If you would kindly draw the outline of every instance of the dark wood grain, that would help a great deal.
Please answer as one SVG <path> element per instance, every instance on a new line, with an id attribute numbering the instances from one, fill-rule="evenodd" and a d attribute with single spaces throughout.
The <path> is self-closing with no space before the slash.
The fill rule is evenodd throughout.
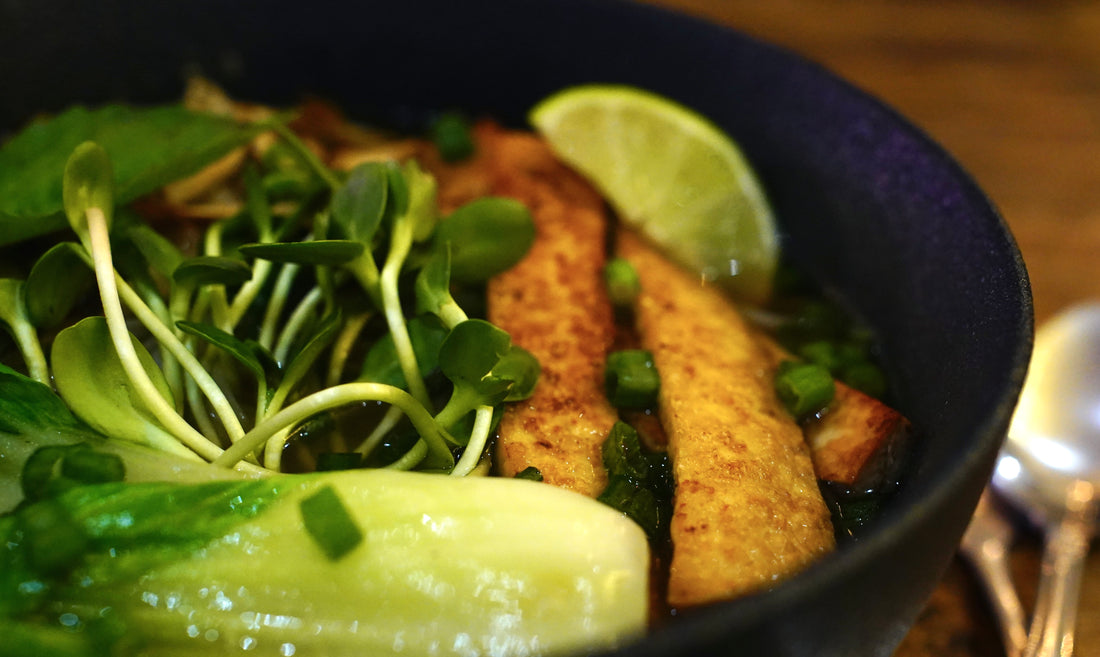
<path id="1" fill-rule="evenodd" d="M 822 64 L 893 105 L 950 150 L 993 199 L 1017 238 L 1031 277 L 1038 323 L 1076 301 L 1100 298 L 1100 3 L 1041 0 L 994 1 L 830 0 L 646 0 L 714 20 L 794 50 Z M 991 616 L 968 568 L 959 560 L 948 570 L 915 626 L 897 652 L 897 657 L 980 657 L 1002 654 Z M 1100 553 L 1094 550 L 1088 563 L 1079 617 L 1076 656 L 1100 657 Z M 1032 605 L 1038 573 L 1039 538 L 1025 527 L 1012 555 L 1014 574 L 1026 606 Z"/>

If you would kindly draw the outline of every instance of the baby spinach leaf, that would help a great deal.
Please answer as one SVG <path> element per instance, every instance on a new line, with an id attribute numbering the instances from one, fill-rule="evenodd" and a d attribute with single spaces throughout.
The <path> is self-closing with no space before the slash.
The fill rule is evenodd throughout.
<path id="1" fill-rule="evenodd" d="M 101 433 L 178 453 L 181 444 L 158 423 L 131 384 L 115 351 L 105 319 L 97 316 L 87 318 L 60 332 L 53 343 L 51 354 L 56 388 L 76 416 Z M 153 358 L 141 343 L 131 336 L 138 358 L 158 391 L 165 399 L 171 401 L 172 394 L 168 384 Z"/>
<path id="2" fill-rule="evenodd" d="M 242 125 L 228 118 L 193 112 L 177 105 L 144 108 L 110 105 L 95 109 L 75 107 L 53 118 L 30 125 L 0 149 L 0 244 L 6 244 L 64 228 L 62 189 L 62 175 L 69 156 L 78 145 L 89 140 L 100 144 L 110 157 L 114 170 L 117 203 L 122 205 L 195 172 L 253 137 L 263 125 Z"/>
<path id="3" fill-rule="evenodd" d="M 33 325 L 39 328 L 53 328 L 59 326 L 69 314 L 74 306 L 84 298 L 94 282 L 94 274 L 81 255 L 81 247 L 73 242 L 62 242 L 53 246 L 37 260 L 29 272 L 24 288 L 27 314 Z"/>

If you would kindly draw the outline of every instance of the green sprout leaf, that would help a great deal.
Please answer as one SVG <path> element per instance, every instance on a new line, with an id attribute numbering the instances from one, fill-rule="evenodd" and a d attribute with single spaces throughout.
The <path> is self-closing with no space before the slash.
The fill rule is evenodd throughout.
<path id="1" fill-rule="evenodd" d="M 48 365 L 36 332 L 28 313 L 25 301 L 25 284 L 22 280 L 5 278 L 0 280 L 0 327 L 6 330 L 14 339 L 17 344 L 32 377 L 45 384 L 49 379 Z"/>
<path id="2" fill-rule="evenodd" d="M 238 250 L 246 256 L 282 263 L 293 263 L 305 265 L 338 266 L 351 262 L 361 255 L 365 249 L 363 244 L 350 240 L 314 240 L 316 241 L 264 243 L 242 245 Z"/>
<path id="3" fill-rule="evenodd" d="M 440 244 L 451 244 L 451 275 L 456 281 L 469 283 L 486 281 L 493 276 L 510 268 L 522 259 L 534 241 L 535 230 L 530 211 L 519 201 L 507 198 L 486 197 L 478 199 L 460 207 L 439 224 L 435 239 Z"/>
<path id="4" fill-rule="evenodd" d="M 227 332 L 208 324 L 186 321 L 177 321 L 176 326 L 185 333 L 198 337 L 224 351 L 252 372 L 260 384 L 264 386 L 278 377 L 278 367 L 270 353 L 257 342 L 250 340 L 243 340 Z"/>
<path id="5" fill-rule="evenodd" d="M 445 245 L 441 248 L 436 248 L 418 273 L 415 283 L 416 310 L 420 313 L 432 314 L 440 318 L 446 326 L 453 327 L 467 319 L 467 315 L 452 297 L 450 286 L 450 245 Z"/>
<path id="6" fill-rule="evenodd" d="M 345 182 L 334 194 L 332 200 L 332 219 L 334 224 L 340 228 L 348 239 L 370 245 L 383 219 L 389 198 L 390 178 L 387 165 L 381 163 L 369 162 L 358 166 L 351 171 Z"/>
<path id="7" fill-rule="evenodd" d="M 171 277 L 178 267 L 185 261 L 185 257 L 172 242 L 146 224 L 137 221 L 125 231 L 125 237 L 141 254 L 149 265 L 163 276 Z"/>
<path id="8" fill-rule="evenodd" d="M 91 208 L 101 209 L 108 222 L 113 213 L 114 203 L 114 186 L 111 160 L 104 149 L 94 142 L 83 142 L 75 148 L 65 166 L 63 182 L 63 204 L 70 226 L 84 241 L 88 232 L 86 212 Z"/>
<path id="9" fill-rule="evenodd" d="M 359 380 L 387 384 L 407 390 L 407 384 L 397 355 L 397 351 L 391 334 L 387 333 L 372 345 L 364 361 Z M 407 324 L 409 335 L 420 371 L 422 376 L 426 376 L 438 367 L 439 351 L 448 331 L 436 321 L 422 316 L 411 319 Z"/>
<path id="10" fill-rule="evenodd" d="M 73 242 L 61 242 L 48 249 L 32 266 L 25 284 L 25 296 L 27 312 L 32 324 L 40 328 L 53 328 L 59 326 L 79 301 L 83 300 L 94 283 L 94 277 L 88 264 L 84 261 L 80 246 Z"/>
<path id="11" fill-rule="evenodd" d="M 478 319 L 472 319 L 457 325 L 448 335 L 441 346 L 439 358 L 441 370 L 456 385 L 462 384 L 482 391 L 488 395 L 494 396 L 500 392 L 500 382 L 487 377 L 502 358 L 510 351 L 511 339 L 508 333 L 486 321 Z"/>
<path id="12" fill-rule="evenodd" d="M 252 278 L 253 272 L 247 264 L 237 259 L 220 256 L 196 256 L 182 261 L 172 272 L 172 277 L 175 283 L 183 287 L 192 289 L 211 284 L 231 286 L 243 284 Z"/>
<path id="13" fill-rule="evenodd" d="M 537 358 L 530 352 L 517 345 L 512 344 L 507 352 L 493 368 L 491 373 L 493 377 L 511 383 L 508 393 L 503 401 L 508 402 L 520 401 L 529 397 L 533 393 L 541 372 L 541 366 Z"/>
<path id="14" fill-rule="evenodd" d="M 53 343 L 51 354 L 56 387 L 66 403 L 81 420 L 105 435 L 148 445 L 177 454 L 188 453 L 166 429 L 159 424 L 132 386 L 114 349 L 106 321 L 101 317 L 89 317 L 60 332 Z M 140 362 L 159 393 L 166 401 L 171 401 L 171 390 L 153 358 L 140 342 L 130 336 Z"/>

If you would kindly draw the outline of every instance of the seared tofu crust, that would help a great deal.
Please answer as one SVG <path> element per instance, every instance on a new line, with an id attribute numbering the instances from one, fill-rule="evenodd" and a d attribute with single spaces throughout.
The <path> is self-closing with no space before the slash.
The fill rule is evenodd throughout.
<path id="1" fill-rule="evenodd" d="M 603 370 L 615 330 L 613 316 L 601 273 L 606 260 L 607 213 L 601 197 L 586 183 L 555 159 L 545 144 L 530 134 L 506 131 L 491 125 L 480 125 L 476 132 L 481 167 L 489 172 L 489 193 L 518 199 L 532 211 L 537 236 L 527 256 L 513 268 L 491 280 L 488 287 L 488 319 L 509 333 L 515 343 L 535 354 L 543 369 L 532 397 L 507 407 L 500 423 L 495 456 L 500 474 L 509 477 L 530 466 L 540 469 L 544 481 L 595 498 L 607 485 L 607 475 L 602 463 L 601 446 L 618 416 L 603 392 Z M 478 178 L 468 173 L 457 177 L 470 187 L 469 180 Z"/>
<path id="2" fill-rule="evenodd" d="M 823 413 L 802 423 L 804 435 L 810 447 L 816 474 L 819 479 L 842 484 L 851 489 L 863 490 L 876 489 L 890 485 L 898 476 L 912 436 L 912 425 L 905 416 L 885 403 L 839 381 L 835 381 L 835 396 Z M 757 340 L 771 359 L 773 370 L 783 361 L 795 358 L 769 336 L 757 331 Z"/>
<path id="3" fill-rule="evenodd" d="M 901 413 L 880 401 L 837 381 L 834 400 L 824 414 L 807 422 L 804 428 L 806 438 L 812 450 L 816 471 L 820 479 L 841 483 L 852 489 L 875 489 L 888 484 L 897 477 L 912 432 L 910 423 Z"/>
<path id="4" fill-rule="evenodd" d="M 800 428 L 781 406 L 773 390 L 771 360 L 754 338 L 750 327 L 722 292 L 665 259 L 656 249 L 635 235 L 620 230 L 618 252 L 636 267 L 643 287 L 635 312 L 644 347 L 651 351 L 661 378 L 659 410 L 666 432 L 676 485 L 671 531 L 673 549 L 667 602 L 675 608 L 726 599 L 768 588 L 835 548 L 829 510 L 821 497 L 809 451 Z"/>

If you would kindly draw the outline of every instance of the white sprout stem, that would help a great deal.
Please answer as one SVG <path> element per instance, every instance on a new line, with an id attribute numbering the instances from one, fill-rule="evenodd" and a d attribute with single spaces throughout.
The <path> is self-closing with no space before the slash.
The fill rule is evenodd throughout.
<path id="1" fill-rule="evenodd" d="M 421 439 L 416 442 L 413 447 L 400 458 L 392 463 L 388 464 L 385 469 L 406 471 L 411 470 L 421 463 L 427 456 L 429 449 L 425 441 Z"/>
<path id="2" fill-rule="evenodd" d="M 412 230 L 408 221 L 398 221 L 395 225 L 389 254 L 381 272 L 380 283 L 384 313 L 398 356 L 399 363 L 411 394 L 426 408 L 431 408 L 431 402 L 417 363 L 400 301 L 398 287 L 398 277 L 412 243 Z"/>
<path id="3" fill-rule="evenodd" d="M 48 386 L 50 385 L 50 375 L 46 357 L 34 327 L 27 321 L 12 322 L 11 328 L 17 344 L 27 366 L 29 375 L 35 380 Z"/>
<path id="4" fill-rule="evenodd" d="M 289 427 L 295 426 L 317 413 L 366 400 L 383 401 L 400 407 L 407 414 L 424 441 L 431 441 L 430 447 L 440 454 L 450 454 L 429 411 L 404 390 L 386 384 L 358 382 L 339 385 L 319 391 L 299 400 L 260 422 L 239 441 L 233 445 L 214 461 L 215 465 L 229 467 L 266 443 L 273 436 Z"/>
<path id="5" fill-rule="evenodd" d="M 453 301 L 442 306 L 439 310 L 439 316 L 448 329 L 452 329 L 460 323 L 466 321 L 468 317 L 464 310 L 456 303 Z"/>
<path id="6" fill-rule="evenodd" d="M 366 439 L 357 447 L 355 451 L 365 457 L 369 455 L 381 442 L 384 437 L 393 429 L 404 416 L 403 410 L 396 406 L 391 406 Z"/>
<path id="7" fill-rule="evenodd" d="M 271 261 L 259 259 L 254 264 L 252 270 L 252 277 L 240 287 L 227 311 L 227 322 L 230 327 L 235 327 L 239 322 L 264 285 L 273 265 Z"/>
<path id="8" fill-rule="evenodd" d="M 209 401 L 214 411 L 221 421 L 230 440 L 234 441 L 243 436 L 244 431 L 236 412 L 212 377 L 194 355 L 160 319 L 145 304 L 137 293 L 118 275 L 114 274 L 111 279 L 117 282 L 117 289 L 126 304 L 158 342 L 166 348 L 179 362 L 188 375 L 192 378 Z"/>
<path id="9" fill-rule="evenodd" d="M 232 326 L 230 322 L 230 309 L 224 286 L 204 286 L 201 291 L 203 297 L 208 305 L 214 325 L 223 330 L 232 333 Z M 222 255 L 221 238 L 224 226 L 221 222 L 210 227 L 205 234 L 203 249 L 206 255 L 217 256 Z"/>
<path id="10" fill-rule="evenodd" d="M 89 244 L 92 252 L 93 263 L 109 333 L 122 366 L 136 393 L 157 420 L 183 444 L 208 460 L 217 458 L 222 450 L 211 442 L 183 419 L 159 392 L 138 358 L 122 310 L 111 254 L 106 218 L 101 208 L 90 207 L 86 211 Z"/>
<path id="11" fill-rule="evenodd" d="M 480 461 L 486 445 L 491 426 L 493 413 L 493 406 L 483 405 L 478 407 L 476 411 L 475 420 L 470 439 L 461 457 L 451 472 L 453 476 L 466 476 L 474 470 Z"/>
<path id="12" fill-rule="evenodd" d="M 329 387 L 339 384 L 350 353 L 363 329 L 372 316 L 368 311 L 350 317 L 335 341 L 331 352 L 325 386 Z"/>
<path id="13" fill-rule="evenodd" d="M 288 263 L 282 266 L 278 275 L 273 289 L 270 302 L 265 310 L 258 341 L 265 349 L 271 350 L 274 343 L 278 320 L 281 314 L 296 276 L 301 268 L 300 264 Z"/>
<path id="14" fill-rule="evenodd" d="M 211 437 L 217 435 L 217 429 L 212 421 L 208 410 L 203 402 L 203 397 L 198 387 L 193 378 L 189 377 L 185 377 L 184 385 L 187 402 L 194 420 L 203 434 Z"/>
<path id="15" fill-rule="evenodd" d="M 185 403 L 184 378 L 179 361 L 161 344 L 161 368 L 164 373 L 175 398 L 177 412 L 182 414 Z M 143 299 L 156 316 L 160 318 L 161 322 L 168 326 L 174 326 L 174 316 L 171 306 L 164 303 L 163 299 L 157 294 L 149 294 Z M 176 332 L 177 338 L 180 333 Z"/>
<path id="16" fill-rule="evenodd" d="M 323 294 L 320 287 L 314 287 L 299 303 L 288 320 L 278 341 L 274 354 L 276 361 L 282 365 L 285 365 L 294 341 L 316 307 L 323 299 Z"/>
<path id="17" fill-rule="evenodd" d="M 268 439 L 264 448 L 263 459 L 264 457 L 264 467 L 277 472 L 281 470 L 281 464 L 283 452 L 288 438 L 291 432 L 291 428 L 287 428 L 278 432 Z"/>

